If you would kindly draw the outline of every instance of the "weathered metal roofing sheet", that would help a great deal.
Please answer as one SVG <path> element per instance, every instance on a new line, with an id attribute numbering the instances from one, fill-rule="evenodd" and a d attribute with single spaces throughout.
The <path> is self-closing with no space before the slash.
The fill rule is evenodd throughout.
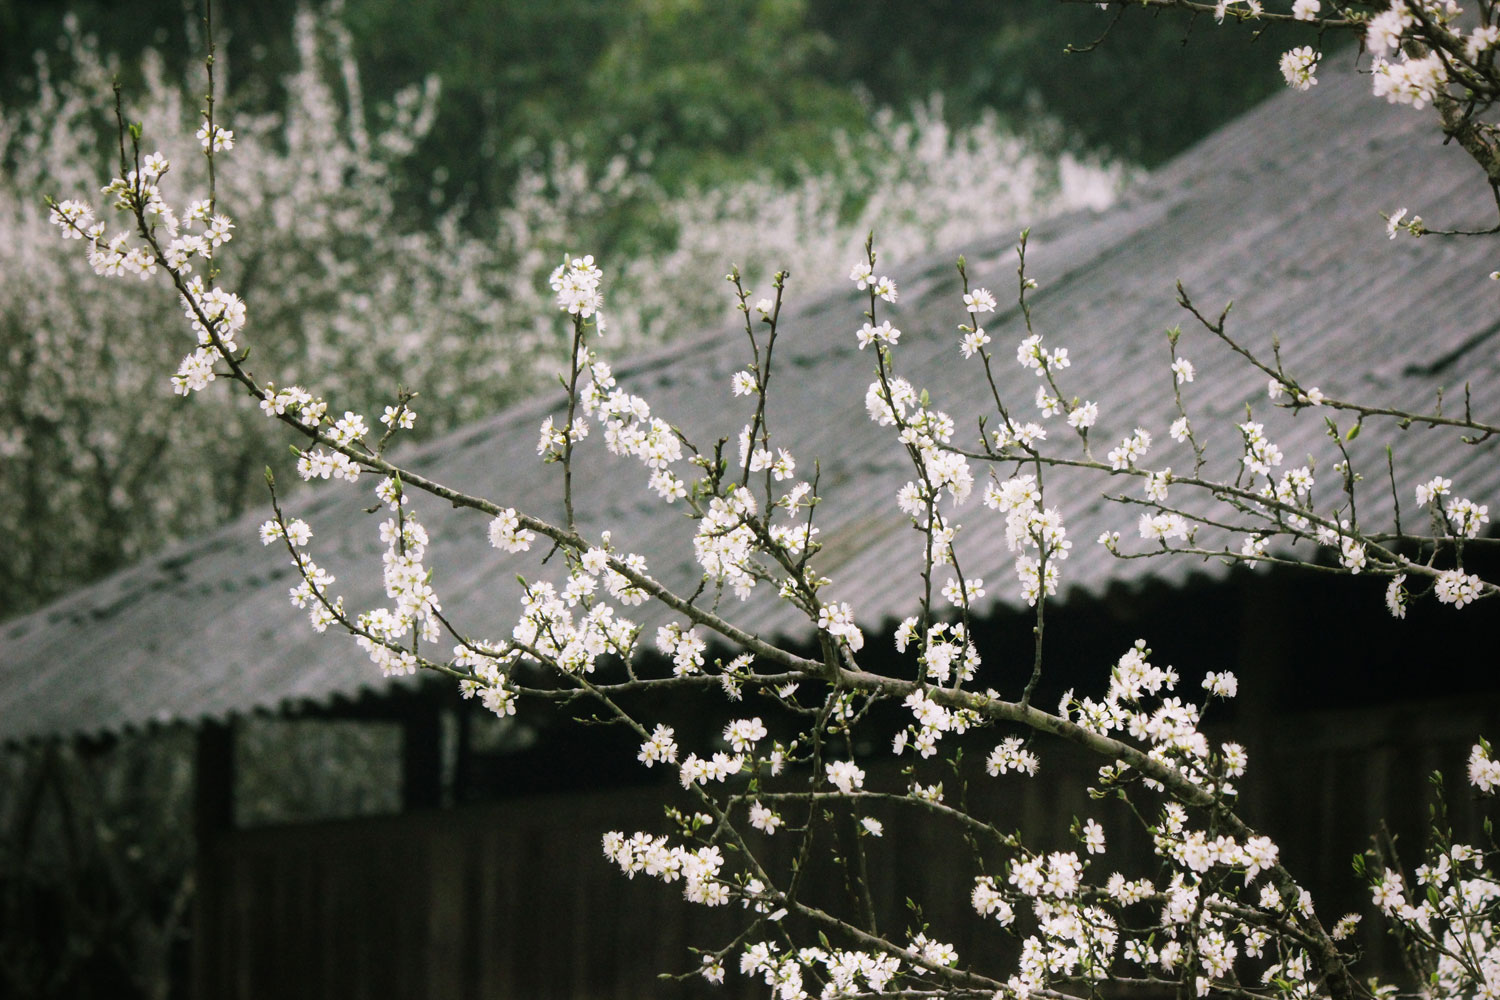
<path id="1" fill-rule="evenodd" d="M 1469 377 L 1475 414 L 1500 415 L 1500 349 L 1491 245 L 1485 240 L 1386 239 L 1378 213 L 1408 204 L 1437 226 L 1484 227 L 1494 213 L 1480 172 L 1458 149 L 1443 149 L 1427 115 L 1373 101 L 1364 78 L 1327 71 L 1313 94 L 1276 97 L 1159 171 L 1108 212 L 1051 219 L 1032 230 L 1028 270 L 1041 284 L 1031 300 L 1038 332 L 1073 355 L 1063 388 L 1101 403 L 1095 442 L 1108 442 L 1142 424 L 1157 437 L 1148 465 L 1190 467 L 1189 451 L 1165 435 L 1172 413 L 1164 329 L 1182 322 L 1181 353 L 1197 363 L 1198 379 L 1184 389 L 1188 407 L 1222 474 L 1242 450 L 1234 426 L 1248 401 L 1267 414 L 1264 377 L 1232 358 L 1173 303 L 1178 278 L 1206 311 L 1234 299 L 1230 330 L 1263 354 L 1275 335 L 1291 372 L 1331 394 L 1422 409 L 1444 385 L 1453 411 Z M 0 741 L 109 731 L 350 697 L 389 685 L 348 639 L 314 634 L 286 600 L 293 578 L 282 551 L 258 544 L 258 512 L 0 628 Z M 868 627 L 911 613 L 919 539 L 893 505 L 894 491 L 910 477 L 902 449 L 864 414 L 874 357 L 855 348 L 864 303 L 852 288 L 806 298 L 794 280 L 777 350 L 772 429 L 807 471 L 821 462 L 820 569 Z M 554 393 L 428 444 L 408 456 L 414 466 L 463 490 L 548 516 L 560 514 L 560 470 L 536 461 L 538 422 L 560 404 Z M 961 361 L 955 326 L 965 318 L 950 256 L 923 262 L 881 262 L 903 287 L 900 303 L 884 312 L 902 331 L 898 370 L 959 420 L 962 437 L 987 397 L 977 363 Z M 507 636 L 516 611 L 517 575 L 562 575 L 529 556 L 505 557 L 487 544 L 485 517 L 427 502 L 417 507 L 433 539 L 427 562 L 448 616 L 481 636 Z M 616 370 L 622 384 L 701 444 L 738 435 L 750 404 L 727 393 L 729 374 L 745 363 L 743 336 L 731 330 L 684 342 Z M 614 528 L 614 545 L 644 554 L 657 577 L 691 590 L 697 580 L 683 510 L 650 499 L 639 464 L 605 455 L 597 435 L 586 443 L 576 483 L 586 529 Z M 1118 561 L 1093 541 L 1107 527 L 1131 533 L 1135 512 L 1101 500 L 1098 488 L 1061 471 L 1048 476 L 1048 503 L 1061 505 L 1075 547 L 1063 570 L 1065 593 L 1150 577 L 1180 585 L 1192 573 L 1223 573 L 1219 565 L 1180 560 Z M 357 490 L 331 484 L 297 495 L 288 505 L 317 531 L 312 550 L 353 609 L 380 605 L 378 537 L 366 478 Z M 1350 447 L 1380 469 L 1384 444 L 1394 436 L 1403 503 L 1420 475 L 1448 474 L 1462 496 L 1497 496 L 1500 468 L 1491 449 L 1462 448 L 1453 433 L 1375 427 Z M 964 572 L 987 580 L 987 604 L 1018 603 L 1002 520 L 974 499 L 961 518 Z M 1009 361 L 1024 331 L 1014 306 L 988 318 L 1006 395 L 1029 415 L 1037 379 Z M 1267 427 L 1293 464 L 1318 455 L 1327 498 L 1333 456 L 1316 411 Z M 965 250 L 971 277 L 1005 301 L 1014 285 L 1013 233 Z M 762 589 L 738 614 L 766 634 L 805 634 L 808 627 Z M 1374 484 L 1359 498 L 1362 519 L 1389 516 L 1389 492 Z M 665 618 L 642 608 L 647 626 Z"/>

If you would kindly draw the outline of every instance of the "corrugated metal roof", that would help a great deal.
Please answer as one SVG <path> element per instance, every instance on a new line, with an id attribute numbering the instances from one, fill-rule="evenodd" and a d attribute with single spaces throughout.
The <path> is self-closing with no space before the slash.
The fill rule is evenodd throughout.
<path id="1" fill-rule="evenodd" d="M 1034 227 L 1028 269 L 1041 286 L 1031 299 L 1038 331 L 1073 355 L 1063 387 L 1102 405 L 1096 443 L 1145 425 L 1158 439 L 1147 464 L 1190 467 L 1191 455 L 1165 435 L 1172 413 L 1164 329 L 1182 322 L 1181 352 L 1199 367 L 1184 396 L 1222 475 L 1241 452 L 1234 424 L 1250 401 L 1265 415 L 1265 378 L 1232 358 L 1173 303 L 1178 278 L 1207 311 L 1234 299 L 1230 331 L 1262 353 L 1277 335 L 1289 370 L 1331 394 L 1422 409 L 1447 385 L 1452 412 L 1469 377 L 1476 414 L 1500 414 L 1500 347 L 1490 245 L 1484 240 L 1386 240 L 1378 213 L 1407 204 L 1438 226 L 1487 226 L 1492 212 L 1482 175 L 1458 149 L 1442 148 L 1427 115 L 1377 103 L 1360 77 L 1327 71 L 1314 93 L 1275 98 L 1162 169 L 1106 214 L 1072 214 Z M 0 741 L 99 732 L 347 697 L 388 685 L 348 639 L 314 635 L 285 597 L 293 581 L 282 550 L 261 548 L 255 535 L 259 512 L 64 599 L 0 629 Z M 910 475 L 902 450 L 863 411 L 874 358 L 855 349 L 863 302 L 852 289 L 806 298 L 793 277 L 790 312 L 778 340 L 772 430 L 808 470 L 821 461 L 820 568 L 868 626 L 911 613 L 919 539 L 893 505 L 894 492 Z M 456 487 L 544 515 L 559 514 L 560 469 L 539 464 L 534 451 L 538 423 L 559 404 L 555 393 L 433 442 L 410 454 L 412 465 Z M 881 261 L 902 286 L 901 301 L 883 314 L 903 330 L 898 368 L 968 430 L 987 395 L 977 363 L 960 361 L 955 325 L 964 319 L 951 256 L 919 262 Z M 719 331 L 616 369 L 622 384 L 703 445 L 739 433 L 750 404 L 727 394 L 729 374 L 745 362 L 743 333 Z M 518 590 L 514 577 L 562 573 L 490 548 L 483 516 L 428 502 L 417 507 L 434 540 L 427 561 L 449 617 L 483 635 L 508 635 Z M 586 529 L 614 528 L 614 545 L 644 554 L 659 579 L 691 590 L 696 581 L 683 510 L 650 500 L 638 464 L 606 455 L 597 436 L 587 442 L 576 485 Z M 1148 576 L 1176 583 L 1223 567 L 1184 560 L 1118 561 L 1092 541 L 1105 528 L 1129 530 L 1135 514 L 1100 499 L 1099 488 L 1061 470 L 1048 476 L 1049 503 L 1060 503 L 1076 548 L 1064 569 L 1065 593 Z M 335 587 L 354 609 L 380 604 L 378 516 L 367 516 L 369 478 L 357 490 L 331 484 L 295 496 L 289 506 L 314 525 L 314 556 L 340 578 Z M 1483 499 L 1500 487 L 1500 465 L 1489 450 L 1460 447 L 1452 433 L 1381 427 L 1353 442 L 1355 457 L 1382 469 L 1384 444 L 1395 437 L 1401 493 L 1408 498 L 1419 474 L 1449 474 L 1457 492 Z M 986 578 L 989 604 L 1018 602 L 1001 520 L 975 501 L 967 508 L 960 551 L 966 574 Z M 1333 455 L 1317 411 L 1267 424 L 1292 463 L 1317 455 L 1328 498 Z M 1014 307 L 990 318 L 1005 393 L 1028 415 L 1037 380 L 1008 361 L 1024 330 Z M 1014 283 L 1013 233 L 965 250 L 971 278 L 1006 299 Z M 764 633 L 801 633 L 807 626 L 763 592 L 737 613 Z M 1389 492 L 1372 483 L 1359 502 L 1367 524 L 1389 515 Z"/>

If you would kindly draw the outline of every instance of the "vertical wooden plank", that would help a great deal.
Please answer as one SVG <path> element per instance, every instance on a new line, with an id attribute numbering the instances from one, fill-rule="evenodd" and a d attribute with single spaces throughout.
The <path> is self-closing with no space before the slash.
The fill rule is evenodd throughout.
<path id="1" fill-rule="evenodd" d="M 429 874 L 424 892 L 413 892 L 417 900 L 425 899 L 423 946 L 426 970 L 423 980 L 424 995 L 432 1000 L 462 1000 L 465 993 L 464 975 L 466 960 L 463 954 L 467 919 L 465 885 L 472 877 L 472 856 L 470 839 L 465 829 L 453 829 L 451 813 L 426 818 L 420 845 Z"/>
<path id="2" fill-rule="evenodd" d="M 196 738 L 194 769 L 195 892 L 193 922 L 193 977 L 192 994 L 199 1000 L 216 1000 L 226 997 L 224 970 L 216 964 L 223 955 L 215 945 L 224 941 L 222 886 L 228 867 L 218 854 L 219 839 L 234 826 L 234 762 L 232 725 L 226 722 L 208 721 L 199 728 Z"/>
<path id="3" fill-rule="evenodd" d="M 438 808 L 442 803 L 442 738 L 441 713 L 436 701 L 432 696 L 420 695 L 413 699 L 410 710 L 403 719 L 402 786 L 403 810 L 409 812 Z"/>

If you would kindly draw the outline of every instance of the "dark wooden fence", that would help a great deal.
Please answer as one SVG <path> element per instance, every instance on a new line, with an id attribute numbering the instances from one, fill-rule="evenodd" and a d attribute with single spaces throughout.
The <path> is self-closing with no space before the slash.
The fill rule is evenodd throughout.
<path id="1" fill-rule="evenodd" d="M 689 946 L 724 945 L 744 916 L 738 905 L 710 911 L 681 901 L 680 886 L 621 876 L 599 850 L 603 830 L 665 830 L 658 788 L 523 798 L 502 804 L 364 820 L 227 833 L 204 846 L 196 954 L 198 996 L 226 1000 L 277 998 L 587 998 L 712 995 L 705 984 L 659 982 L 657 974 L 696 968 Z M 1473 829 L 1477 810 L 1461 778 L 1474 735 L 1500 733 L 1500 711 L 1494 703 L 1469 703 L 1241 719 L 1231 735 L 1251 749 L 1251 777 L 1244 789 L 1243 813 L 1279 839 L 1285 860 L 1320 900 L 1326 920 L 1365 906 L 1369 893 L 1351 877 L 1350 859 L 1385 822 L 1412 859 L 1427 815 L 1426 773 L 1438 768 L 1448 774 L 1455 825 Z M 909 813 L 876 812 L 888 828 L 868 861 L 881 926 L 898 927 L 910 921 L 903 901 L 918 899 L 935 936 L 953 941 L 962 955 L 1006 945 L 968 906 L 974 868 L 955 837 Z M 1066 834 L 1068 816 L 1101 813 L 1084 792 L 1098 762 L 1063 753 L 1047 754 L 1039 778 L 982 779 L 972 786 L 971 804 L 1007 827 Z M 1107 863 L 1144 869 L 1151 864 L 1149 841 L 1138 833 L 1112 838 Z M 825 860 L 811 874 L 819 891 L 838 895 L 843 873 Z M 728 996 L 765 995 L 764 986 L 744 982 L 731 970 Z M 1367 940 L 1375 943 L 1379 924 L 1367 919 Z"/>

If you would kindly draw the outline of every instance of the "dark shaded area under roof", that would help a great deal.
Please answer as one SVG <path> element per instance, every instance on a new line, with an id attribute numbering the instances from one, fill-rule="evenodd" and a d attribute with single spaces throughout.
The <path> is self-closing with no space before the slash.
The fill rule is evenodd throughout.
<path id="1" fill-rule="evenodd" d="M 1278 96 L 1157 172 L 1108 212 L 1050 219 L 1032 229 L 1028 270 L 1041 284 L 1031 299 L 1037 332 L 1074 359 L 1060 379 L 1065 391 L 1100 402 L 1096 454 L 1139 425 L 1157 439 L 1145 465 L 1191 467 L 1190 451 L 1166 437 L 1172 411 L 1165 328 L 1184 325 L 1180 353 L 1196 362 L 1199 377 L 1183 391 L 1193 422 L 1216 460 L 1207 471 L 1229 477 L 1241 451 L 1236 424 L 1250 402 L 1293 466 L 1317 455 L 1325 503 L 1335 489 L 1322 413 L 1270 417 L 1264 377 L 1236 359 L 1173 303 L 1178 279 L 1206 312 L 1234 299 L 1230 332 L 1266 356 L 1276 335 L 1290 373 L 1330 394 L 1421 410 L 1445 386 L 1453 412 L 1469 378 L 1476 415 L 1500 414 L 1500 352 L 1490 245 L 1484 240 L 1386 239 L 1379 214 L 1408 204 L 1436 227 L 1482 227 L 1493 213 L 1482 175 L 1460 150 L 1442 147 L 1431 115 L 1374 101 L 1364 78 L 1328 67 L 1314 92 Z M 349 698 L 390 685 L 348 638 L 315 634 L 285 597 L 295 581 L 283 551 L 257 540 L 258 513 L 114 576 L 0 629 L 0 742 L 98 733 Z M 835 581 L 827 598 L 850 601 L 867 629 L 914 611 L 919 540 L 892 500 L 911 473 L 899 444 L 865 416 L 864 399 L 875 361 L 855 348 L 864 302 L 852 287 L 817 297 L 798 289 L 793 276 L 773 376 L 772 432 L 796 454 L 802 474 L 821 465 L 819 572 Z M 880 262 L 902 286 L 901 301 L 881 314 L 903 330 L 897 368 L 972 436 L 987 395 L 978 363 L 961 361 L 955 326 L 965 319 L 952 258 L 963 251 L 973 283 L 993 288 L 1003 305 L 1014 287 L 1014 233 L 933 260 Z M 460 489 L 545 516 L 560 513 L 560 470 L 536 459 L 537 425 L 562 402 L 555 392 L 408 453 L 411 466 Z M 433 539 L 426 562 L 448 617 L 477 638 L 508 636 L 519 590 L 515 577 L 561 578 L 561 561 L 538 568 L 539 552 L 507 557 L 488 545 L 486 517 L 419 500 L 416 508 Z M 703 447 L 738 433 L 752 405 L 728 394 L 729 376 L 748 359 L 743 334 L 723 329 L 615 368 L 619 381 Z M 648 494 L 640 464 L 606 455 L 597 433 L 586 442 L 576 484 L 581 519 L 588 532 L 611 527 L 616 547 L 644 554 L 658 579 L 691 591 L 698 579 L 681 505 L 665 506 Z M 1055 473 L 1048 478 L 1048 505 L 1060 505 L 1075 547 L 1063 568 L 1064 596 L 1150 579 L 1180 586 L 1193 574 L 1222 575 L 1223 566 L 1183 560 L 1117 561 L 1093 540 L 1107 528 L 1133 536 L 1137 511 L 1102 500 L 1099 483 Z M 353 611 L 380 605 L 378 515 L 365 515 L 376 480 L 366 476 L 356 488 L 327 484 L 295 495 L 287 506 L 314 526 L 313 557 L 339 577 L 334 589 Z M 1385 443 L 1393 442 L 1404 512 L 1420 476 L 1448 475 L 1456 493 L 1482 501 L 1500 486 L 1500 466 L 1487 448 L 1464 448 L 1451 432 L 1371 426 L 1351 447 L 1358 468 L 1383 469 Z M 980 507 L 977 494 L 961 512 L 964 572 L 985 578 L 988 606 L 1019 604 L 1002 518 Z M 1014 305 L 987 318 L 1007 405 L 1032 420 L 1036 378 L 1011 361 L 1025 328 Z M 728 615 L 766 634 L 807 635 L 807 625 L 764 588 Z M 1366 523 L 1390 517 L 1390 492 L 1373 483 L 1358 500 Z M 630 616 L 651 628 L 668 617 L 641 607 Z"/>

